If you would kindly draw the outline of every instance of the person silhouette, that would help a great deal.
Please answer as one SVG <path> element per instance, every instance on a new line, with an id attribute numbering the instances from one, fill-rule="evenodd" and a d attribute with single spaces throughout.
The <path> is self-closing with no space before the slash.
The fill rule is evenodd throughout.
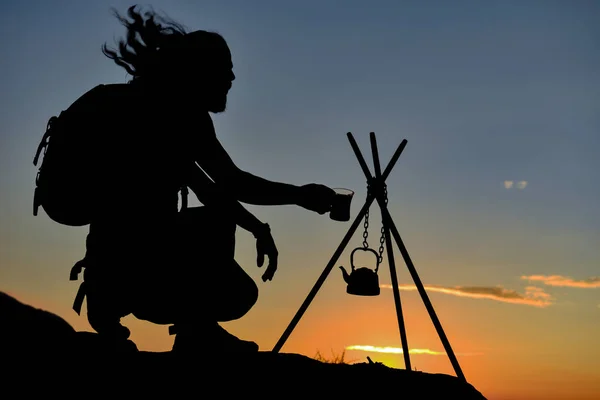
<path id="1" fill-rule="evenodd" d="M 299 185 L 270 181 L 238 168 L 219 141 L 209 113 L 221 113 L 226 110 L 227 96 L 235 78 L 230 50 L 224 38 L 218 33 L 201 30 L 189 32 L 181 25 L 152 11 L 140 12 L 133 6 L 127 9 L 128 19 L 113 9 L 114 14 L 127 29 L 126 38 L 120 40 L 116 51 L 104 44 L 102 52 L 133 77 L 128 83 L 99 85 L 87 94 L 95 129 L 116 140 L 98 140 L 91 155 L 99 167 L 88 175 L 94 187 L 92 216 L 86 243 L 86 255 L 73 269 L 86 269 L 83 275 L 88 316 L 91 327 L 101 336 L 127 340 L 131 332 L 119 322 L 127 314 L 156 324 L 171 325 L 170 333 L 175 335 L 172 351 L 180 353 L 215 351 L 256 352 L 260 348 L 255 342 L 239 339 L 218 324 L 242 318 L 254 305 L 258 297 L 258 286 L 234 259 L 236 227 L 242 228 L 256 237 L 257 263 L 260 267 L 269 259 L 262 281 L 271 280 L 277 267 L 278 251 L 268 225 L 249 212 L 241 203 L 270 206 L 295 205 L 325 215 L 330 209 L 336 191 L 324 185 L 315 183 Z M 189 187 L 203 206 L 179 209 L 179 190 Z M 126 203 L 124 193 L 136 193 L 141 197 L 138 201 Z"/>

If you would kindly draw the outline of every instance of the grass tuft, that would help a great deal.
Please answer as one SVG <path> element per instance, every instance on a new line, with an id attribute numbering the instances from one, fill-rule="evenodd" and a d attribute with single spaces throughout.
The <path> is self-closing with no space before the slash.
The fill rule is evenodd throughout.
<path id="1" fill-rule="evenodd" d="M 341 353 L 336 354 L 332 351 L 331 350 L 332 356 L 333 357 L 329 358 L 325 357 L 318 349 L 314 358 L 316 360 L 324 363 L 333 364 L 349 364 L 348 360 L 346 360 L 346 353 L 344 349 Z"/>

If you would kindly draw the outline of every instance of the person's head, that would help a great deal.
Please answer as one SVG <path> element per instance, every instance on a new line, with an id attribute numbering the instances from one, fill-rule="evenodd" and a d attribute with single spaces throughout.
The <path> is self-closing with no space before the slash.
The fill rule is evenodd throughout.
<path id="1" fill-rule="evenodd" d="M 133 76 L 132 82 L 141 82 L 146 85 L 153 86 L 172 95 L 194 99 L 200 106 L 211 112 L 222 112 L 226 109 L 227 94 L 235 77 L 229 48 L 224 38 L 217 33 L 201 30 L 189 32 L 181 25 L 166 18 L 157 16 L 153 11 L 148 11 L 143 14 L 137 12 L 134 5 L 128 9 L 129 20 L 123 17 L 115 10 L 114 14 L 127 29 L 126 39 L 121 39 L 118 43 L 118 50 L 109 49 L 106 44 L 102 48 L 103 53 Z"/>

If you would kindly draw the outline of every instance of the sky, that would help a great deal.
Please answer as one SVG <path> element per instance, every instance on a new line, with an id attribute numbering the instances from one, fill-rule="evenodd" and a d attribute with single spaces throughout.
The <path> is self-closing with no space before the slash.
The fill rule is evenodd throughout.
<path id="1" fill-rule="evenodd" d="M 239 167 L 267 179 L 300 185 L 313 182 L 355 191 L 351 211 L 353 220 L 366 200 L 366 181 L 345 134 L 351 131 L 371 167 L 369 132 L 375 132 L 383 167 L 404 138 L 408 143 L 387 181 L 389 210 L 468 381 L 490 399 L 524 400 L 597 399 L 600 395 L 600 187 L 598 150 L 600 143 L 600 2 L 590 0 L 418 1 L 344 1 L 207 0 L 145 2 L 191 29 L 217 30 L 230 43 L 236 77 L 226 113 L 213 115 L 218 137 Z M 36 169 L 31 162 L 48 120 L 98 83 L 126 82 L 130 76 L 101 53 L 101 44 L 111 44 L 125 33 L 110 11 L 111 6 L 123 13 L 132 3 L 121 1 L 4 1 L 0 4 L 0 289 L 24 302 L 57 313 L 79 330 L 91 330 L 83 312 L 80 317 L 70 308 L 79 284 L 67 278 L 72 264 L 84 256 L 86 229 L 58 225 L 43 214 L 32 216 L 32 199 Z M 279 268 L 272 282 L 261 282 L 253 236 L 240 229 L 237 234 L 236 259 L 259 285 L 259 301 L 245 317 L 222 325 L 237 336 L 258 342 L 262 351 L 273 348 L 351 226 L 295 206 L 267 207 L 247 206 L 259 219 L 270 224 L 279 252 Z M 398 369 L 404 366 L 386 253 L 379 273 L 382 295 L 375 297 L 348 296 L 339 268 L 334 268 L 281 351 L 331 357 L 344 353 L 348 362 L 367 362 L 367 357 Z M 397 247 L 393 247 L 412 367 L 425 372 L 455 374 Z M 128 317 L 122 322 L 132 329 L 132 338 L 141 350 L 168 351 L 174 342 L 166 327 Z M 375 204 L 371 209 L 369 244 L 377 249 L 382 218 Z M 351 249 L 362 245 L 362 223 L 335 265 L 349 266 Z M 373 261 L 365 258 L 359 262 L 374 268 Z M 145 200 L 132 194 L 131 204 Z"/>

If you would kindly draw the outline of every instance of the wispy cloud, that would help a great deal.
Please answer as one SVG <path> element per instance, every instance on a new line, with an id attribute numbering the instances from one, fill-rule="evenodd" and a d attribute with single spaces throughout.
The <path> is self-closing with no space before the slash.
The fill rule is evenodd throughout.
<path id="1" fill-rule="evenodd" d="M 526 287 L 526 296 L 530 298 L 536 298 L 550 300 L 552 296 L 548 293 L 544 292 L 544 289 L 542 288 L 537 287 L 533 286 L 530 286 Z"/>
<path id="2" fill-rule="evenodd" d="M 522 276 L 521 279 L 531 281 L 541 282 L 546 285 L 551 286 L 563 287 L 584 288 L 600 288 L 600 277 L 592 277 L 585 279 L 578 280 L 570 277 L 558 275 L 533 275 L 529 276 Z"/>
<path id="3" fill-rule="evenodd" d="M 491 287 L 477 286 L 456 286 L 452 287 L 439 285 L 424 285 L 426 291 L 442 293 L 461 297 L 465 297 L 479 299 L 485 299 L 515 304 L 519 304 L 540 307 L 546 307 L 552 304 L 551 296 L 541 288 L 531 286 L 527 287 L 524 294 L 519 293 L 513 290 L 503 288 L 500 286 Z M 413 291 L 417 290 L 416 286 L 407 284 L 400 284 L 399 289 L 405 291 Z M 380 287 L 391 289 L 393 285 L 385 284 Z"/>
<path id="4" fill-rule="evenodd" d="M 523 180 L 521 181 L 516 182 L 516 188 L 521 190 L 525 189 L 528 185 L 528 181 Z M 509 180 L 505 180 L 504 183 L 504 187 L 507 189 L 512 189 L 514 186 L 515 188 L 515 181 Z"/>
<path id="5" fill-rule="evenodd" d="M 346 350 L 355 350 L 360 351 L 381 353 L 394 354 L 403 354 L 404 352 L 402 348 L 396 347 L 382 347 L 367 345 L 352 345 L 346 347 Z M 446 355 L 446 352 L 435 351 L 428 349 L 409 349 L 409 354 L 426 355 L 432 355 L 436 356 L 441 355 Z M 470 356 L 483 355 L 483 353 L 454 353 L 457 355 L 466 356 Z"/>

